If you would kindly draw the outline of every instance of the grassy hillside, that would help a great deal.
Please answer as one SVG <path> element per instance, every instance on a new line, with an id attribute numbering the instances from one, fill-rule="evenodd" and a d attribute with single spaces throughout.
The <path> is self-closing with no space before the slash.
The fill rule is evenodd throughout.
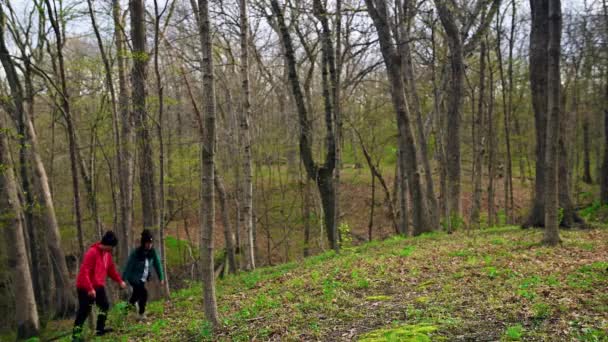
<path id="1" fill-rule="evenodd" d="M 119 331 L 102 340 L 142 341 L 257 340 L 358 340 L 362 341 L 553 340 L 608 341 L 608 229 L 562 232 L 563 245 L 557 248 L 547 248 L 537 244 L 541 239 L 542 231 L 507 227 L 450 235 L 436 233 L 415 238 L 394 238 L 349 249 L 338 255 L 330 252 L 300 261 L 262 269 L 225 278 L 218 282 L 218 305 L 222 320 L 222 327 L 214 332 L 204 320 L 201 303 L 201 287 L 197 284 L 173 294 L 170 300 L 149 305 L 149 319 L 144 323 L 137 323 L 133 314 L 124 315 L 121 302 L 113 307 L 110 322 Z M 71 329 L 68 321 L 48 327 L 47 337 L 54 336 Z"/>

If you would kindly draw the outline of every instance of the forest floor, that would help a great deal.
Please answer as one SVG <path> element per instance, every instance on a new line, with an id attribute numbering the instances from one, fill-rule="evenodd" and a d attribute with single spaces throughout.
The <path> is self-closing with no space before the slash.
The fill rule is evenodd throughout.
<path id="1" fill-rule="evenodd" d="M 204 341 L 208 340 L 261 341 L 351 341 L 516 341 L 608 341 L 608 229 L 561 231 L 562 244 L 555 248 L 544 247 L 538 243 L 542 238 L 542 230 L 523 230 L 518 227 L 503 227 L 470 232 L 461 231 L 451 235 L 433 233 L 413 238 L 396 237 L 344 249 L 339 255 L 329 252 L 298 261 L 229 276 L 217 281 L 218 308 L 221 319 L 220 327 L 214 332 L 203 317 L 201 285 L 194 283 L 189 288 L 174 292 L 169 300 L 153 302 L 149 305 L 147 322 L 138 323 L 133 313 L 124 314 L 124 302 L 113 306 L 109 319 L 110 325 L 118 331 L 99 341 Z M 43 341 L 71 330 L 71 321 L 49 323 Z"/>

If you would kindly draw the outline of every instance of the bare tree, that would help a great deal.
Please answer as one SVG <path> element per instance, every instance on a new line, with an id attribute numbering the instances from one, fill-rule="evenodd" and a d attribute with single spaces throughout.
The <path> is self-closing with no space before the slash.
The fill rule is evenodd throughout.
<path id="1" fill-rule="evenodd" d="M 312 152 L 312 128 L 308 116 L 308 111 L 298 77 L 294 50 L 291 37 L 285 22 L 283 11 L 277 0 L 271 0 L 271 7 L 276 20 L 281 39 L 287 65 L 288 77 L 297 111 L 300 130 L 300 154 L 308 176 L 316 181 L 323 207 L 325 229 L 332 249 L 339 250 L 338 235 L 335 219 L 335 191 L 333 173 L 336 163 L 335 151 L 334 118 L 330 90 L 330 82 L 329 77 L 335 77 L 335 64 L 328 23 L 322 24 L 324 33 L 322 39 L 323 43 L 323 60 L 322 65 L 323 83 L 326 135 L 325 163 L 319 166 L 314 160 Z M 325 18 L 325 8 L 317 3 L 314 8 L 318 16 Z"/>
<path id="2" fill-rule="evenodd" d="M 460 129 L 462 105 L 464 93 L 465 57 L 478 45 L 498 8 L 499 0 L 492 1 L 490 8 L 479 25 L 476 32 L 470 35 L 469 39 L 464 42 L 462 37 L 466 37 L 473 23 L 477 20 L 480 10 L 485 13 L 485 3 L 475 3 L 474 10 L 467 16 L 462 28 L 458 27 L 456 19 L 460 9 L 454 4 L 450 5 L 444 0 L 436 0 L 435 3 L 440 20 L 445 31 L 449 50 L 449 86 L 447 90 L 447 103 L 446 157 L 447 163 L 448 197 L 447 201 L 448 209 L 448 231 L 452 230 L 453 220 L 460 216 L 460 180 L 461 176 Z"/>
<path id="3" fill-rule="evenodd" d="M 43 208 L 46 227 L 45 231 L 46 241 L 50 255 L 55 284 L 54 294 L 47 294 L 55 299 L 54 307 L 55 313 L 59 316 L 69 315 L 74 310 L 76 303 L 72 289 L 64 253 L 61 247 L 61 237 L 55 211 L 54 204 L 45 167 L 41 157 L 37 135 L 32 118 L 34 107 L 33 98 L 32 73 L 29 59 L 24 55 L 24 60 L 27 64 L 25 68 L 26 98 L 28 105 L 28 110 L 22 107 L 23 92 L 13 60 L 9 56 L 4 39 L 3 30 L 0 34 L 0 58 L 4 67 L 12 94 L 13 106 L 16 116 L 22 117 L 27 130 L 25 137 L 28 143 L 34 169 L 36 175 L 35 180 Z M 20 48 L 24 54 L 26 47 L 19 43 Z M 4 12 L 0 5 L 0 15 L 4 18 Z"/>
<path id="4" fill-rule="evenodd" d="M 118 76 L 118 116 L 120 135 L 119 133 L 120 140 L 118 158 L 120 162 L 118 169 L 120 208 L 120 218 L 119 222 L 120 228 L 119 255 L 124 263 L 129 253 L 129 245 L 132 231 L 133 211 L 133 167 L 134 125 L 133 114 L 129 109 L 129 97 L 127 89 L 126 67 L 125 58 L 127 53 L 126 48 L 123 27 L 122 12 L 119 0 L 112 0 L 112 13 L 114 28 L 114 37 L 116 52 L 116 60 Z"/>
<path id="5" fill-rule="evenodd" d="M 603 161 L 602 163 L 600 181 L 600 198 L 602 203 L 608 204 L 608 70 L 605 70 L 604 73 L 606 78 L 605 82 L 604 99 L 605 99 L 604 104 L 604 149 Z M 607 0 L 602 0 L 603 10 L 604 18 L 608 18 L 608 9 Z M 606 29 L 606 33 L 608 33 L 608 19 L 606 19 L 605 24 Z"/>
<path id="6" fill-rule="evenodd" d="M 413 215 L 414 235 L 433 230 L 422 187 L 419 173 L 417 169 L 416 145 L 413 136 L 408 105 L 405 96 L 405 86 L 403 78 L 402 60 L 394 46 L 394 39 L 390 32 L 387 8 L 385 0 L 366 0 L 367 10 L 371 17 L 378 33 L 381 49 L 390 83 L 391 95 L 397 118 L 398 130 L 399 155 L 401 170 L 401 180 L 406 177 L 413 208 Z M 402 181 L 401 186 L 403 192 L 405 188 Z M 406 214 L 402 211 L 401 215 Z"/>
<path id="7" fill-rule="evenodd" d="M 559 229 L 558 207 L 559 209 L 558 184 L 559 180 L 558 175 L 558 158 L 563 157 L 558 154 L 560 129 L 560 107 L 561 103 L 560 92 L 561 88 L 560 79 L 560 49 L 562 24 L 560 0 L 547 0 L 547 13 L 539 13 L 545 9 L 544 5 L 538 6 L 540 2 L 545 0 L 539 0 L 534 3 L 530 3 L 534 10 L 539 17 L 534 18 L 544 17 L 547 18 L 548 29 L 547 50 L 548 54 L 547 69 L 548 109 L 546 132 L 546 168 L 545 203 L 545 232 L 543 242 L 553 246 L 558 244 L 560 240 L 559 235 Z"/>
<path id="8" fill-rule="evenodd" d="M 80 203 L 80 194 L 78 176 L 78 156 L 76 134 L 73 120 L 70 109 L 70 100 L 67 83 L 65 63 L 63 54 L 64 38 L 64 32 L 62 32 L 62 26 L 59 21 L 59 15 L 54 0 L 52 5 L 50 0 L 45 0 L 48 16 L 55 35 L 57 60 L 58 62 L 56 73 L 59 80 L 59 85 L 55 90 L 59 92 L 61 106 L 60 104 L 59 108 L 66 122 L 68 137 L 69 149 L 74 205 L 74 210 L 76 218 L 76 225 L 81 257 L 84 253 L 84 235 L 82 225 L 82 221 Z"/>
<path id="9" fill-rule="evenodd" d="M 7 130 L 0 125 L 0 188 L 3 194 L 0 198 L 0 224 L 8 233 L 6 240 L 7 246 L 8 261 L 12 274 L 16 296 L 15 315 L 17 323 L 17 337 L 22 340 L 38 335 L 40 328 L 39 320 L 28 259 L 24 235 L 22 218 L 23 214 L 18 194 L 17 186 L 8 146 Z M 0 35 L 4 37 L 4 15 L 2 15 L 2 24 Z"/>
<path id="10" fill-rule="evenodd" d="M 242 157 L 243 180 L 241 193 L 242 199 L 239 207 L 240 211 L 240 224 L 243 228 L 245 232 L 245 246 L 244 257 L 246 271 L 255 269 L 255 261 L 253 231 L 253 222 L 252 218 L 253 210 L 252 160 L 252 142 L 250 130 L 251 111 L 250 98 L 249 71 L 249 26 L 248 19 L 247 0 L 239 0 L 240 18 L 240 44 L 241 54 L 240 58 L 241 70 L 242 109 L 239 116 L 240 130 L 240 145 Z"/>
<path id="11" fill-rule="evenodd" d="M 197 17 L 202 54 L 201 67 L 203 75 L 203 95 L 204 99 L 203 118 L 203 130 L 201 138 L 201 185 L 202 189 L 200 214 L 201 218 L 201 268 L 203 287 L 203 304 L 206 318 L 216 327 L 219 323 L 215 290 L 214 267 L 213 255 L 214 249 L 214 240 L 213 236 L 215 215 L 214 192 L 214 161 L 216 140 L 215 123 L 216 106 L 214 77 L 214 68 L 211 37 L 211 26 L 209 16 L 209 4 L 207 0 L 199 0 L 198 4 L 193 0 L 191 2 L 193 10 Z"/>

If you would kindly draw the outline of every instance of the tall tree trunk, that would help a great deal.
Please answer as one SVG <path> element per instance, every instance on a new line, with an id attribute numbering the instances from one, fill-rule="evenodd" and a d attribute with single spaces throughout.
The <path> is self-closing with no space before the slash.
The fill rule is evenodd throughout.
<path id="1" fill-rule="evenodd" d="M 35 174 L 34 181 L 38 199 L 41 203 L 46 228 L 44 230 L 51 263 L 55 286 L 53 295 L 49 294 L 54 299 L 53 308 L 57 317 L 64 317 L 72 313 L 75 308 L 76 302 L 73 294 L 64 253 L 61 247 L 61 238 L 46 170 L 39 152 L 39 146 L 37 136 L 32 119 L 34 111 L 34 90 L 32 82 L 32 71 L 29 59 L 24 59 L 25 67 L 24 77 L 25 85 L 25 99 L 27 103 L 27 110 L 22 106 L 23 93 L 14 64 L 8 53 L 2 31 L 0 35 L 0 58 L 4 67 L 14 103 L 15 115 L 22 118 L 25 129 L 24 136 L 27 140 L 29 154 L 32 160 Z"/>
<path id="2" fill-rule="evenodd" d="M 403 1 L 403 10 L 401 16 L 400 30 L 401 37 L 399 45 L 401 58 L 403 59 L 403 72 L 404 82 L 406 86 L 406 93 L 409 99 L 408 104 L 412 109 L 416 116 L 415 124 L 416 124 L 417 143 L 419 147 L 419 158 L 422 163 L 425 179 L 426 191 L 426 195 L 428 202 L 428 208 L 432 226 L 437 228 L 439 224 L 439 219 L 438 204 L 435 195 L 431 164 L 429 160 L 428 149 L 423 122 L 422 111 L 417 89 L 417 82 L 415 77 L 410 42 L 410 38 L 411 22 L 415 15 L 415 5 L 413 1 L 409 0 Z"/>
<path id="3" fill-rule="evenodd" d="M 484 129 L 483 120 L 485 113 L 485 77 L 486 47 L 485 40 L 483 40 L 480 45 L 479 72 L 479 95 L 477 112 L 475 116 L 473 124 L 474 130 L 473 148 L 474 154 L 474 194 L 473 205 L 471 209 L 471 224 L 477 226 L 475 227 L 480 228 L 480 213 L 482 197 L 483 162 L 484 148 L 484 142 L 485 138 L 483 133 Z"/>
<path id="4" fill-rule="evenodd" d="M 533 18 L 530 39 L 530 80 L 535 120 L 537 144 L 536 151 L 536 179 L 534 199 L 531 213 L 523 227 L 545 227 L 545 207 L 547 203 L 546 184 L 553 184 L 547 180 L 549 168 L 544 164 L 547 160 L 547 147 L 548 117 L 550 113 L 559 119 L 560 113 L 555 114 L 552 110 L 561 109 L 560 98 L 552 99 L 560 94 L 560 89 L 550 89 L 554 93 L 550 94 L 549 87 L 555 87 L 555 82 L 559 85 L 559 75 L 553 75 L 556 71 L 548 71 L 550 61 L 553 68 L 559 68 L 559 61 L 554 61 L 551 53 L 560 55 L 558 51 L 548 51 L 552 48 L 549 44 L 556 44 L 559 51 L 559 42 L 549 41 L 549 39 L 561 39 L 561 11 L 559 2 L 552 4 L 554 18 L 549 18 L 549 1 L 555 0 L 531 0 L 532 14 Z M 557 166 L 559 182 L 558 193 L 559 207 L 563 209 L 563 215 L 559 224 L 565 227 L 570 226 L 575 223 L 584 223 L 582 219 L 577 215 L 569 193 L 568 184 L 568 167 L 567 152 L 560 131 L 560 126 L 557 126 L 557 133 L 551 137 L 557 139 Z M 547 99 L 558 102 L 554 104 L 548 103 Z M 549 35 L 549 26 L 553 31 Z"/>
<path id="5" fill-rule="evenodd" d="M 546 154 L 545 150 L 546 138 L 547 117 L 548 103 L 547 105 L 548 91 L 547 87 L 548 65 L 547 57 L 548 21 L 548 0 L 530 0 L 530 4 L 532 9 L 532 19 L 530 39 L 530 85 L 532 96 L 532 103 L 534 112 L 536 132 L 536 159 L 535 190 L 532 210 L 527 220 L 524 224 L 523 227 L 538 226 L 544 226 L 544 203 L 545 199 L 546 171 L 545 162 Z"/>
<path id="6" fill-rule="evenodd" d="M 93 7 L 92 0 L 87 0 L 89 14 L 98 45 L 104 67 L 105 75 L 105 81 L 106 89 L 110 95 L 112 118 L 112 124 L 113 134 L 116 151 L 116 160 L 115 158 L 117 173 L 120 168 L 121 161 L 120 158 L 120 144 L 121 146 L 120 132 L 118 128 L 119 123 L 118 120 L 116 95 L 112 75 L 112 68 L 109 61 L 104 47 L 102 38 L 97 25 Z M 119 256 L 117 256 L 120 264 L 123 259 L 127 260 L 125 256 L 120 254 L 121 251 L 119 247 Z M 117 233 L 122 237 L 120 232 Z"/>
<path id="7" fill-rule="evenodd" d="M 216 327 L 219 323 L 216 300 L 215 287 L 213 254 L 214 250 L 214 221 L 215 215 L 214 192 L 214 162 L 216 138 L 215 126 L 216 102 L 215 96 L 214 71 L 208 1 L 204 0 L 198 0 L 198 17 L 200 41 L 202 49 L 202 60 L 201 67 L 203 75 L 203 92 L 204 104 L 203 115 L 204 125 L 201 140 L 201 184 L 202 188 L 201 207 L 201 267 L 203 287 L 203 302 L 206 319 Z"/>
<path id="8" fill-rule="evenodd" d="M 600 199 L 602 204 L 608 204 L 608 67 L 604 71 L 605 80 L 604 101 L 604 135 L 603 158 L 600 175 Z M 608 5 L 606 0 L 602 0 L 604 18 L 608 18 Z M 606 32 L 608 35 L 608 25 L 606 25 Z M 599 163 L 599 152 L 598 155 L 598 165 Z"/>
<path id="9" fill-rule="evenodd" d="M 5 129 L 0 126 L 0 162 L 3 166 L 0 170 L 0 188 L 4 194 L 0 198 L 0 224 L 8 234 L 5 239 L 8 259 L 8 264 L 12 274 L 16 296 L 15 310 L 15 318 L 17 322 L 17 337 L 22 340 L 38 335 L 40 328 L 39 320 L 27 254 L 22 219 L 23 215 L 18 194 L 17 186 L 10 155 L 9 154 L 7 134 Z M 4 34 L 3 29 L 0 35 Z"/>
<path id="10" fill-rule="evenodd" d="M 158 103 L 158 111 L 157 132 L 159 143 L 159 196 L 158 201 L 159 205 L 158 214 L 159 234 L 160 252 L 163 267 L 166 271 L 165 227 L 169 223 L 166 222 L 167 216 L 165 210 L 165 147 L 163 135 L 164 101 L 164 92 L 159 63 L 160 27 L 160 21 L 163 14 L 159 12 L 158 1 L 154 0 L 154 12 L 155 16 L 154 27 L 154 68 L 156 80 Z M 169 285 L 167 274 L 165 274 L 163 290 L 165 296 L 170 296 Z"/>
<path id="11" fill-rule="evenodd" d="M 509 224 L 512 220 L 512 197 L 513 193 L 512 184 L 512 169 L 511 146 L 511 133 L 510 125 L 511 127 L 512 83 L 507 84 L 507 80 L 505 76 L 503 57 L 501 49 L 502 39 L 502 27 L 500 19 L 500 16 L 497 16 L 496 33 L 497 31 L 496 53 L 498 61 L 499 74 L 501 85 L 501 89 L 503 109 L 503 120 L 505 136 L 505 172 L 503 180 L 504 180 L 504 205 L 506 220 Z"/>
<path id="12" fill-rule="evenodd" d="M 488 211 L 488 225 L 493 226 L 497 224 L 496 219 L 495 192 L 495 184 L 494 186 L 496 159 L 496 145 L 494 112 L 494 102 L 495 98 L 494 81 L 494 73 L 492 68 L 489 68 L 489 76 L 488 83 L 490 88 L 489 93 L 487 115 L 488 129 L 487 133 L 488 149 L 488 197 L 487 201 Z M 488 53 L 488 65 L 491 65 L 490 55 Z"/>
<path id="13" fill-rule="evenodd" d="M 342 32 L 342 0 L 336 0 L 335 23 L 334 31 L 336 36 L 335 51 L 335 74 L 333 78 L 332 90 L 335 130 L 335 151 L 336 165 L 334 171 L 334 189 L 335 193 L 334 208 L 334 225 L 339 228 L 340 222 L 340 191 L 342 160 L 342 149 L 343 141 L 342 136 L 343 126 L 341 110 L 341 86 L 342 60 L 342 50 L 341 46 Z"/>
<path id="14" fill-rule="evenodd" d="M 394 47 L 388 22 L 386 4 L 385 0 L 377 0 L 375 6 L 373 0 L 366 0 L 367 9 L 373 21 L 379 36 L 381 50 L 386 67 L 390 85 L 391 96 L 397 117 L 398 129 L 398 137 L 401 161 L 403 168 L 402 172 L 407 175 L 409 192 L 411 197 L 414 230 L 412 234 L 417 235 L 433 229 L 423 192 L 419 173 L 417 169 L 417 152 L 410 120 L 410 114 L 405 95 L 405 86 L 402 75 L 402 61 Z"/>
<path id="15" fill-rule="evenodd" d="M 325 229 L 332 249 L 339 250 L 338 236 L 335 221 L 335 192 L 333 174 L 336 162 L 335 153 L 334 127 L 330 94 L 327 76 L 327 69 L 334 80 L 331 84 L 335 85 L 335 62 L 333 58 L 333 50 L 325 11 L 322 5 L 315 1 L 315 10 L 317 17 L 321 18 L 323 29 L 323 82 L 326 134 L 326 149 L 325 162 L 321 165 L 317 165 L 313 158 L 312 149 L 312 127 L 309 118 L 296 68 L 295 54 L 291 38 L 287 28 L 282 10 L 277 0 L 271 0 L 272 11 L 276 18 L 287 65 L 288 77 L 297 111 L 300 130 L 300 154 L 308 176 L 316 181 L 322 204 Z"/>
<path id="16" fill-rule="evenodd" d="M 244 252 L 245 270 L 251 270 L 255 269 L 255 260 L 253 234 L 253 224 L 252 220 L 253 202 L 252 169 L 252 147 L 250 127 L 251 110 L 250 101 L 249 70 L 249 28 L 248 19 L 247 0 L 239 0 L 240 12 L 240 37 L 241 59 L 242 101 L 242 109 L 239 116 L 240 130 L 240 143 L 242 159 L 242 166 L 244 178 L 242 184 L 242 201 L 240 207 L 240 214 L 241 226 L 245 231 L 245 254 Z"/>
<path id="17" fill-rule="evenodd" d="M 560 154 L 559 156 L 560 124 L 560 106 L 561 102 L 560 91 L 561 86 L 560 81 L 560 51 L 562 20 L 561 15 L 561 5 L 560 0 L 548 0 L 548 12 L 545 14 L 540 14 L 547 17 L 548 23 L 547 69 L 548 109 L 546 132 L 546 157 L 545 214 L 545 230 L 543 242 L 549 245 L 553 246 L 558 244 L 560 240 L 559 235 L 559 220 L 558 215 L 559 207 L 558 186 L 564 186 L 564 184 L 559 184 L 558 169 Z"/>
<path id="18" fill-rule="evenodd" d="M 37 137 L 33 123 L 31 119 L 31 114 L 27 113 L 27 125 L 30 148 L 30 152 L 33 158 L 34 166 L 38 184 L 37 186 L 40 190 L 40 198 L 42 202 L 44 212 L 46 228 L 46 244 L 49 250 L 51 263 L 53 268 L 53 272 L 55 285 L 54 308 L 56 316 L 61 317 L 66 317 L 72 314 L 76 307 L 76 299 L 74 295 L 68 270 L 64 252 L 61 246 L 61 237 L 58 222 L 56 216 L 48 179 L 42 159 L 38 151 L 38 144 Z"/>
<path id="19" fill-rule="evenodd" d="M 336 209 L 337 207 L 337 197 L 338 193 L 336 188 L 335 171 L 337 163 L 336 150 L 337 143 L 335 133 L 336 129 L 335 120 L 335 105 L 340 101 L 335 97 L 338 93 L 338 78 L 336 68 L 336 63 L 335 52 L 332 40 L 332 33 L 328 21 L 328 14 L 324 4 L 319 0 L 313 0 L 313 13 L 321 23 L 322 29 L 321 43 L 322 57 L 321 69 L 322 73 L 322 90 L 324 101 L 326 132 L 326 152 L 325 165 L 319 169 L 318 177 L 319 175 L 318 187 L 322 197 L 326 227 L 330 241 L 331 248 L 337 252 L 339 249 L 339 235 Z"/>
<path id="20" fill-rule="evenodd" d="M 129 109 L 129 97 L 127 87 L 126 69 L 125 62 L 126 51 L 121 13 L 120 0 L 112 0 L 112 11 L 114 26 L 114 38 L 116 51 L 116 61 L 118 73 L 118 83 L 119 87 L 118 102 L 118 110 L 119 114 L 117 118 L 121 125 L 116 128 L 120 130 L 120 140 L 118 158 L 120 161 L 118 168 L 118 173 L 120 193 L 119 248 L 119 259 L 121 264 L 124 264 L 129 254 L 132 229 L 133 211 L 133 149 L 134 141 L 132 112 Z"/>
<path id="21" fill-rule="evenodd" d="M 133 90 L 132 97 L 133 111 L 136 122 L 136 132 L 139 150 L 140 184 L 142 207 L 142 216 L 144 228 L 154 230 L 155 240 L 159 240 L 158 218 L 157 211 L 156 185 L 154 179 L 154 169 L 152 143 L 151 141 L 149 124 L 146 109 L 146 94 L 147 64 L 149 57 L 146 47 L 146 39 L 145 20 L 144 16 L 145 10 L 143 0 L 130 0 L 129 5 L 129 9 L 131 17 L 131 35 L 133 50 L 133 64 L 131 74 L 131 78 Z"/>
<path id="22" fill-rule="evenodd" d="M 76 133 L 70 109 L 70 96 L 68 92 L 64 58 L 63 57 L 63 49 L 64 39 L 59 22 L 60 20 L 59 15 L 54 5 L 52 6 L 50 0 L 45 0 L 49 18 L 55 35 L 56 41 L 58 68 L 56 72 L 59 78 L 60 84 L 58 91 L 60 91 L 61 103 L 60 109 L 65 120 L 67 129 L 70 161 L 71 176 L 72 180 L 74 211 L 76 218 L 76 226 L 81 258 L 85 252 L 80 202 L 80 194 L 78 176 L 78 163 Z"/>
<path id="23" fill-rule="evenodd" d="M 464 60 L 463 49 L 460 32 L 456 24 L 453 13 L 447 8 L 447 4 L 440 0 L 435 1 L 441 22 L 446 33 L 449 50 L 450 72 L 450 85 L 448 89 L 447 96 L 448 100 L 446 141 L 447 165 L 448 194 L 448 205 L 449 219 L 448 231 L 453 230 L 452 222 L 460 217 L 460 188 L 461 168 L 460 145 L 460 118 L 462 107 L 462 103 L 464 84 Z"/>

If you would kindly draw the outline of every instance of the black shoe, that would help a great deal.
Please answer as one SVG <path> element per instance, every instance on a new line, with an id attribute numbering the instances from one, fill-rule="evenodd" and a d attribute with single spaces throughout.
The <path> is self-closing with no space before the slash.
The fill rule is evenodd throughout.
<path id="1" fill-rule="evenodd" d="M 113 332 L 113 329 L 111 328 L 105 328 L 102 330 L 97 330 L 96 333 L 97 336 L 104 336 L 106 334 Z"/>

